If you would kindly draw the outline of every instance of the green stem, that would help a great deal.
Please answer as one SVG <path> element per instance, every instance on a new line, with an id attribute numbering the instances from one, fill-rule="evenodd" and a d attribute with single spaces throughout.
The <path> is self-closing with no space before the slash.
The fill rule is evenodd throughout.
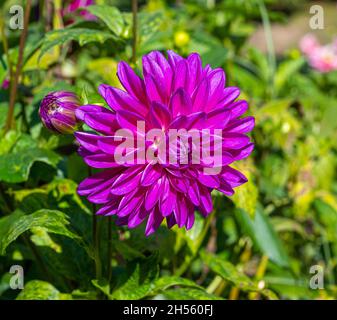
<path id="1" fill-rule="evenodd" d="M 96 279 L 100 279 L 102 276 L 102 266 L 100 258 L 100 243 L 99 238 L 100 240 L 99 232 L 99 228 L 98 221 L 96 213 L 96 205 L 92 203 L 92 235 L 94 251 L 94 255 L 95 269 Z M 88 167 L 88 173 L 90 177 L 92 175 L 92 171 L 90 167 Z"/>
<path id="2" fill-rule="evenodd" d="M 215 291 L 223 281 L 222 277 L 221 277 L 217 275 L 216 275 L 212 281 L 209 285 L 206 290 L 207 292 L 212 294 L 212 293 L 216 292 Z"/>
<path id="3" fill-rule="evenodd" d="M 135 65 L 137 58 L 137 51 L 138 33 L 138 23 L 137 19 L 138 7 L 138 0 L 132 0 L 132 22 L 133 20 L 132 29 L 133 38 L 132 49 L 132 61 Z"/>
<path id="4" fill-rule="evenodd" d="M 108 277 L 107 277 L 110 284 L 111 276 L 111 269 L 112 251 L 112 218 L 110 215 L 108 218 L 108 224 L 107 222 L 108 228 L 108 257 L 107 262 L 108 260 L 107 273 Z"/>
<path id="5" fill-rule="evenodd" d="M 263 1 L 264 0 L 257 0 L 260 12 L 264 30 L 265 34 L 267 49 L 268 53 L 268 57 L 270 69 L 269 77 L 270 91 L 271 97 L 275 96 L 274 95 L 274 83 L 276 68 L 276 59 L 274 46 L 272 32 L 268 12 Z"/>
<path id="6" fill-rule="evenodd" d="M 13 69 L 10 56 L 9 51 L 8 41 L 5 32 L 5 25 L 3 21 L 0 21 L 0 32 L 3 43 L 4 54 L 5 54 L 7 61 L 9 73 L 9 77 L 10 83 L 13 79 Z M 3 16 L 2 18 L 1 16 L 1 20 L 4 20 Z M 10 86 L 11 88 L 11 83 Z"/>
<path id="7" fill-rule="evenodd" d="M 24 53 L 24 49 L 27 35 L 28 31 L 28 27 L 31 8 L 32 0 L 27 0 L 26 4 L 24 20 L 24 28 L 21 33 L 19 45 L 19 53 L 14 79 L 11 79 L 10 84 L 11 82 L 10 95 L 9 108 L 7 116 L 6 124 L 5 129 L 6 132 L 10 130 L 13 126 L 14 118 L 14 110 L 16 98 L 19 79 L 22 69 Z"/>
<path id="8" fill-rule="evenodd" d="M 215 215 L 214 211 L 206 218 L 204 227 L 201 234 L 200 235 L 197 240 L 196 245 L 195 253 L 191 255 L 186 255 L 183 264 L 177 269 L 176 273 L 177 277 L 182 275 L 186 272 L 196 255 L 206 236 L 210 226 L 212 219 L 214 219 L 214 215 Z"/>
<path id="9" fill-rule="evenodd" d="M 96 207 L 93 203 L 92 207 L 93 219 L 93 231 L 92 229 L 93 235 L 94 248 L 95 264 L 96 278 L 99 279 L 101 278 L 102 274 L 102 268 L 100 259 L 99 240 L 99 234 L 97 217 L 96 212 Z"/>

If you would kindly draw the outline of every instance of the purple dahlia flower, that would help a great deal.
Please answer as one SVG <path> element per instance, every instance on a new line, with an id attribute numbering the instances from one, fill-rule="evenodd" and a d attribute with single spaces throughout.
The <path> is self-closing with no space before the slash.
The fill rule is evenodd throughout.
<path id="1" fill-rule="evenodd" d="M 103 84 L 98 88 L 110 109 L 95 105 L 85 105 L 76 110 L 77 117 L 93 129 L 94 133 L 76 132 L 75 135 L 80 145 L 79 152 L 89 166 L 103 170 L 84 180 L 78 187 L 78 193 L 94 203 L 103 205 L 96 214 L 117 216 L 116 224 L 134 228 L 146 220 L 146 235 L 153 233 L 165 218 L 169 228 L 176 224 L 180 227 L 192 228 L 194 222 L 196 208 L 205 217 L 212 211 L 211 191 L 215 189 L 229 196 L 234 194 L 232 189 L 248 181 L 243 174 L 229 166 L 231 163 L 247 157 L 255 147 L 246 134 L 254 128 L 254 117 L 240 117 L 249 109 L 245 100 L 236 100 L 241 92 L 237 87 L 225 87 L 226 80 L 224 71 L 219 68 L 213 69 L 208 65 L 203 68 L 200 56 L 194 52 L 185 59 L 173 52 L 168 50 L 168 60 L 159 51 L 154 51 L 143 57 L 143 80 L 124 62 L 120 62 L 118 68 L 118 78 L 126 91 Z M 183 129 L 196 132 L 208 132 L 211 143 L 210 154 L 220 150 L 221 163 L 211 163 L 207 155 L 198 162 L 193 160 L 207 145 L 203 140 L 199 145 L 192 140 L 182 141 L 184 137 L 177 138 L 178 152 L 165 144 L 164 153 L 160 158 L 158 150 L 170 137 L 172 131 Z M 117 152 L 122 140 L 127 141 L 126 136 L 121 139 L 121 132 L 127 129 L 137 141 Z M 121 163 L 115 159 L 122 154 L 128 160 L 138 160 Z M 156 129 L 159 139 L 147 136 Z M 172 154 L 176 156 L 177 162 L 166 161 Z M 150 159 L 141 157 L 145 152 L 154 156 Z M 213 174 L 205 170 L 213 166 L 217 167 Z"/>
<path id="2" fill-rule="evenodd" d="M 57 133 L 64 134 L 71 134 L 78 129 L 79 122 L 75 115 L 75 111 L 79 106 L 79 102 L 77 97 L 74 93 L 70 92 L 62 91 L 57 92 L 52 92 L 46 95 L 42 101 L 40 105 L 39 114 L 41 119 L 43 123 L 48 129 Z"/>

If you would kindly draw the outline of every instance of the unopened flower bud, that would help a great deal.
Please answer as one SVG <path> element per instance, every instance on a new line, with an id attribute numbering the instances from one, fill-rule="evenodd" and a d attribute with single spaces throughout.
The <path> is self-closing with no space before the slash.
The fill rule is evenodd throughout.
<path id="1" fill-rule="evenodd" d="M 41 119 L 43 123 L 49 130 L 62 134 L 71 134 L 77 129 L 80 124 L 75 115 L 75 111 L 80 105 L 79 101 L 77 97 L 74 93 L 70 92 L 62 91 L 57 92 L 52 92 L 46 95 L 42 101 L 40 106 L 39 113 Z"/>

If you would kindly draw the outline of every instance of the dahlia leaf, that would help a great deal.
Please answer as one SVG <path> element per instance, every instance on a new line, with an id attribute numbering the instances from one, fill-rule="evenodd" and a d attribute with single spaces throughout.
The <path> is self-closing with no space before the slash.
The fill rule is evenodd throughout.
<path id="1" fill-rule="evenodd" d="M 27 283 L 24 288 L 19 294 L 15 300 L 72 300 L 71 294 L 66 294 L 62 293 L 58 290 L 51 284 L 47 282 L 39 280 L 32 280 Z"/>
<path id="2" fill-rule="evenodd" d="M 247 276 L 243 273 L 237 270 L 237 267 L 236 267 L 228 261 L 224 260 L 222 257 L 213 255 L 203 251 L 201 253 L 201 257 L 204 263 L 214 272 L 223 278 L 223 279 L 228 281 L 235 286 L 245 291 L 259 291 L 257 284 L 253 281 Z"/>
<path id="3" fill-rule="evenodd" d="M 202 290 L 203 288 L 195 283 L 195 282 L 185 278 L 174 276 L 163 276 L 154 282 L 154 286 L 152 290 L 152 293 L 159 291 L 164 291 L 173 286 L 189 287 L 193 288 L 197 288 Z"/>
<path id="4" fill-rule="evenodd" d="M 45 53 L 46 53 L 55 46 L 59 46 L 64 44 L 70 41 L 76 41 L 82 46 L 89 43 L 94 42 L 98 42 L 103 43 L 108 40 L 118 40 L 113 34 L 98 30 L 82 28 L 65 28 L 63 29 L 53 30 L 47 33 L 42 43 L 41 51 L 38 59 L 41 59 Z"/>
<path id="5" fill-rule="evenodd" d="M 103 21 L 113 33 L 119 36 L 121 35 L 123 31 L 125 26 L 125 22 L 122 15 L 119 10 L 115 7 L 110 6 L 106 5 L 92 5 L 87 8 L 88 11 Z"/>
<path id="6" fill-rule="evenodd" d="M 254 242 L 264 254 L 268 256 L 272 261 L 281 266 L 288 267 L 289 265 L 289 259 L 284 247 L 268 218 L 260 206 L 258 206 L 255 215 L 252 219 L 243 209 L 239 209 L 235 211 L 239 222 L 244 231 L 244 232 L 248 233 Z"/>
<path id="7" fill-rule="evenodd" d="M 208 293 L 204 290 L 197 289 L 193 288 L 180 288 L 176 289 L 171 289 L 166 291 L 162 293 L 166 299 L 171 300 L 224 300 L 221 297 Z"/>
<path id="8" fill-rule="evenodd" d="M 145 297 L 150 293 L 152 289 L 153 283 L 157 278 L 159 273 L 158 258 L 158 254 L 154 254 L 148 258 L 144 260 L 140 260 L 132 266 L 131 264 L 129 265 L 132 269 L 129 278 L 112 293 L 111 298 L 119 300 L 134 300 L 141 299 Z"/>
<path id="9" fill-rule="evenodd" d="M 17 183 L 25 181 L 28 179 L 31 168 L 35 162 L 43 162 L 55 168 L 60 159 L 60 156 L 50 150 L 37 148 L 31 148 L 11 153 L 0 156 L 0 181 L 4 181 L 10 183 Z"/>
<path id="10" fill-rule="evenodd" d="M 69 224 L 68 217 L 60 211 L 54 210 L 43 209 L 28 215 L 25 215 L 23 211 L 18 210 L 11 214 L 0 219 L 0 255 L 4 255 L 6 252 L 6 248 L 20 236 L 25 232 L 35 227 L 43 227 L 50 233 L 66 236 L 66 237 L 77 240 L 81 240 L 79 236 L 71 231 L 67 227 Z"/>

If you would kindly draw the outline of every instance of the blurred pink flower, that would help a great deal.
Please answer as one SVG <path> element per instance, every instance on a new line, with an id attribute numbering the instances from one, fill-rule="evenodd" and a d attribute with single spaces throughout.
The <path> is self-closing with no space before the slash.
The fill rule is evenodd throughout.
<path id="1" fill-rule="evenodd" d="M 74 13 L 76 11 L 81 8 L 84 8 L 89 6 L 95 4 L 95 1 L 93 0 L 73 0 L 75 1 L 71 1 L 71 2 L 65 10 L 64 9 L 63 15 L 70 15 Z M 94 20 L 95 18 L 96 17 L 86 10 L 82 10 L 78 13 L 86 20 Z"/>
<path id="2" fill-rule="evenodd" d="M 306 57 L 310 66 L 314 69 L 322 73 L 325 73 L 337 70 L 337 38 L 330 44 L 322 46 L 319 42 L 317 38 L 312 34 L 306 34 L 301 40 L 299 45 L 302 52 Z"/>
<path id="3" fill-rule="evenodd" d="M 320 44 L 317 39 L 313 34 L 306 34 L 300 41 L 300 48 L 302 52 L 306 55 L 308 55 L 310 54 L 318 48 L 320 47 Z"/>
<path id="4" fill-rule="evenodd" d="M 7 90 L 9 87 L 10 82 L 8 81 L 10 80 L 6 79 L 2 82 L 1 88 L 5 90 Z"/>
<path id="5" fill-rule="evenodd" d="M 320 72 L 325 73 L 337 70 L 337 52 L 336 47 L 335 49 L 333 45 L 328 45 L 317 48 L 308 56 L 308 59 L 310 66 Z"/>

